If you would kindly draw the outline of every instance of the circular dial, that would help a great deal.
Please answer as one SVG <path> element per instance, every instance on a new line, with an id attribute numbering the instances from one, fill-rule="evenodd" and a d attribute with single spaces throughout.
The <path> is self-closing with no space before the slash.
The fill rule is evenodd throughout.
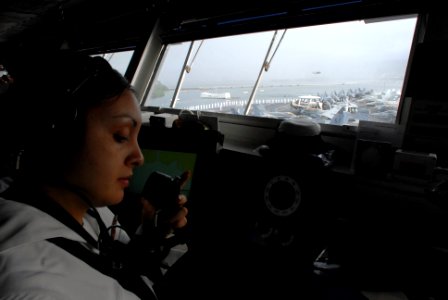
<path id="1" fill-rule="evenodd" d="M 296 212 L 301 202 L 301 188 L 296 180 L 289 176 L 284 175 L 280 175 L 274 177 L 266 184 L 264 192 L 264 198 L 265 204 L 269 211 L 274 215 L 283 217 L 288 216 Z"/>

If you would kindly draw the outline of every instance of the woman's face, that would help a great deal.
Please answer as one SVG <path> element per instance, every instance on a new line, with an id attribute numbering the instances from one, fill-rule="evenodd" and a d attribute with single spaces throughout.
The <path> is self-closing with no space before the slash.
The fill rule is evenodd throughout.
<path id="1" fill-rule="evenodd" d="M 130 179 L 133 173 L 133 168 L 143 163 L 143 157 L 137 141 L 137 137 L 142 123 L 140 109 L 138 102 L 132 91 L 126 90 L 117 98 L 89 110 L 86 117 L 86 127 L 85 144 L 79 155 L 75 157 L 73 165 L 66 174 L 67 180 L 84 191 L 95 207 L 118 204 L 123 198 L 124 189 L 128 187 Z"/>

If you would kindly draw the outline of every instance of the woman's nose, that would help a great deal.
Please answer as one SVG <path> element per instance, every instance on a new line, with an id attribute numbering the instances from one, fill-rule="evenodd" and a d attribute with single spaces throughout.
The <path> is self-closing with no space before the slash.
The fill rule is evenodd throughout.
<path id="1" fill-rule="evenodd" d="M 130 157 L 130 163 L 132 166 L 133 167 L 137 167 L 142 165 L 144 161 L 144 157 L 138 144 L 136 142 L 134 148 Z"/>

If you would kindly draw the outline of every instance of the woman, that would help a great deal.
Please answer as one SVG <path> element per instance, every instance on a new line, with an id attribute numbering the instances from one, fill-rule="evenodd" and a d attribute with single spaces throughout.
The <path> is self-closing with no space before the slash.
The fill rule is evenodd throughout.
<path id="1" fill-rule="evenodd" d="M 139 104 L 127 80 L 116 71 L 103 58 L 80 55 L 54 54 L 33 58 L 21 63 L 25 70 L 8 68 L 16 80 L 2 101 L 8 102 L 11 109 L 2 121 L 15 129 L 9 142 L 10 148 L 18 153 L 19 173 L 13 184 L 0 198 L 0 299 L 156 299 L 151 280 L 140 276 L 139 259 L 146 259 L 141 256 L 133 257 L 128 235 L 120 228 L 115 217 L 107 207 L 121 202 L 135 168 L 143 163 L 143 157 L 136 139 L 142 122 Z M 179 196 L 179 209 L 165 221 L 173 228 L 183 227 L 186 223 L 185 196 Z M 153 217 L 154 208 L 145 202 L 143 217 Z"/>

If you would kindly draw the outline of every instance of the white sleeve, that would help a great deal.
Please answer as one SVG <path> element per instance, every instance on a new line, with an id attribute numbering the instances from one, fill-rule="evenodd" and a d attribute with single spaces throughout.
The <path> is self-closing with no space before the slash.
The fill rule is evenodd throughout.
<path id="1" fill-rule="evenodd" d="M 26 290 L 24 291 L 19 291 L 6 294 L 0 295 L 0 300 L 70 300 L 71 298 L 67 295 L 61 294 L 53 291 L 47 290 Z"/>

